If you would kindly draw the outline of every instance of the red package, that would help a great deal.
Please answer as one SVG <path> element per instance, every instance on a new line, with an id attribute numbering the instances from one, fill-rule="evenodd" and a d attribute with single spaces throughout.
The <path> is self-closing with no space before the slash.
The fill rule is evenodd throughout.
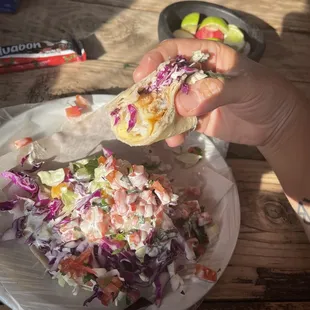
<path id="1" fill-rule="evenodd" d="M 62 64 L 86 60 L 86 54 L 80 41 L 72 40 L 63 40 L 59 41 L 45 41 L 33 43 L 27 43 L 15 45 L 0 47 L 0 73 L 5 73 L 22 71 L 41 68 L 57 66 Z"/>

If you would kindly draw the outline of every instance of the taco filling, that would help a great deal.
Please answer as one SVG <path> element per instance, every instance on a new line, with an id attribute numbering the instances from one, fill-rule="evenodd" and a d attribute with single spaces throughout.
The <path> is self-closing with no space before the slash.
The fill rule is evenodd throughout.
<path id="1" fill-rule="evenodd" d="M 184 56 L 179 56 L 163 63 L 157 69 L 144 79 L 122 93 L 108 105 L 107 109 L 111 119 L 111 126 L 113 131 L 118 139 L 130 145 L 148 145 L 153 143 L 187 131 L 193 129 L 197 123 L 197 117 L 182 117 L 177 114 L 174 103 L 176 94 L 180 90 L 187 94 L 190 88 L 189 83 L 195 75 L 199 79 L 209 77 L 208 72 L 203 72 L 201 63 L 207 61 L 208 55 L 199 51 L 194 53 L 192 58 L 188 61 Z"/>

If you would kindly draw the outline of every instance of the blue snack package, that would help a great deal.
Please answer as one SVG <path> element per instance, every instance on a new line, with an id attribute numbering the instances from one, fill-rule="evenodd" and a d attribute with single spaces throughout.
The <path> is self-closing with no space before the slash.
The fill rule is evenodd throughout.
<path id="1" fill-rule="evenodd" d="M 20 3 L 20 0 L 0 0 L 0 13 L 15 13 L 17 10 Z"/>

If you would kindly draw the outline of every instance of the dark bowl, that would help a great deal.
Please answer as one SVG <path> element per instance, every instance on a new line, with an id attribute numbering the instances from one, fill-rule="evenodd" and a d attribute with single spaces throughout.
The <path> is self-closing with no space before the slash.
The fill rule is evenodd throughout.
<path id="1" fill-rule="evenodd" d="M 245 40 L 249 43 L 251 48 L 249 53 L 247 56 L 253 60 L 258 62 L 261 58 L 265 49 L 265 42 L 262 30 L 257 26 L 247 21 L 245 17 L 242 17 L 237 13 L 222 6 L 211 3 L 199 1 L 184 1 L 180 2 L 174 3 L 164 9 L 160 14 L 158 26 L 158 32 L 159 42 L 167 39 L 174 38 L 173 33 L 175 30 L 180 29 L 182 20 L 187 14 L 194 12 L 200 12 L 200 21 L 207 16 L 217 16 L 222 18 L 231 24 L 234 24 L 242 30 L 245 36 Z"/>

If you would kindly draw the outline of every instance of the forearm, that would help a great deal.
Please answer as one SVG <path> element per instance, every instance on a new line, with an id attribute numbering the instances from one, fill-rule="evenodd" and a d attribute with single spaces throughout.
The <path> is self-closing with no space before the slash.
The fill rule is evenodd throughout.
<path id="1" fill-rule="evenodd" d="M 262 153 L 265 157 L 278 177 L 286 195 L 295 210 L 298 211 L 298 203 L 305 199 L 310 199 L 310 113 L 310 102 L 301 96 L 297 96 L 296 100 L 299 100 L 297 107 L 287 121 L 283 130 L 271 143 L 259 148 Z"/>

